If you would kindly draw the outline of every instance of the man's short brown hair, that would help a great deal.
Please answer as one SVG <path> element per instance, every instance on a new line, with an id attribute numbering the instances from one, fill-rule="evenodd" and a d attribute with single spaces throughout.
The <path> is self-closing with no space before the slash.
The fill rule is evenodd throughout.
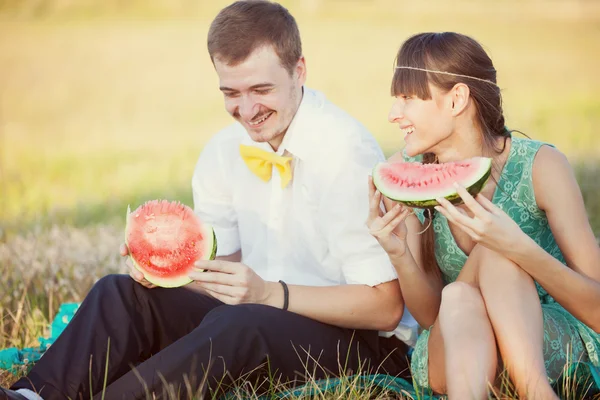
<path id="1" fill-rule="evenodd" d="M 294 18 L 285 7 L 277 3 L 264 0 L 246 0 L 237 1 L 221 10 L 212 23 L 208 35 L 208 49 L 212 62 L 216 58 L 230 65 L 235 65 L 243 61 L 256 49 L 264 45 L 272 45 L 281 62 L 281 64 L 291 75 L 298 61 L 302 55 L 301 41 L 298 27 Z"/>

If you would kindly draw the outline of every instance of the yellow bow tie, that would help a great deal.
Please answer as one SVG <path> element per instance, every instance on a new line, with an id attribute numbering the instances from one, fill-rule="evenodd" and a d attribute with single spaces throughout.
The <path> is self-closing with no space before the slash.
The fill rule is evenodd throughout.
<path id="1" fill-rule="evenodd" d="M 240 154 L 250 170 L 261 179 L 267 183 L 271 178 L 273 164 L 277 168 L 281 177 L 281 187 L 285 188 L 290 181 L 292 177 L 291 161 L 293 157 L 286 157 L 277 155 L 258 148 L 254 146 L 242 145 L 241 143 L 240 148 Z"/>

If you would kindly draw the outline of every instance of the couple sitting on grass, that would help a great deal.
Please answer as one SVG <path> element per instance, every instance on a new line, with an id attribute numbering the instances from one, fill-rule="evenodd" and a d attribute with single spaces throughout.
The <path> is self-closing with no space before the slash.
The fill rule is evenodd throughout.
<path id="1" fill-rule="evenodd" d="M 570 363 L 582 361 L 599 367 L 600 335 L 600 250 L 590 228 L 578 186 L 566 157 L 550 145 L 513 136 L 505 124 L 500 91 L 491 59 L 475 40 L 457 33 L 423 33 L 410 37 L 399 49 L 391 85 L 394 100 L 388 117 L 405 135 L 406 147 L 391 157 L 392 161 L 419 159 L 428 163 L 441 163 L 483 156 L 493 158 L 492 178 L 475 198 L 459 185 L 460 206 L 442 200 L 433 210 L 409 209 L 380 195 L 369 176 L 375 164 L 385 159 L 375 139 L 359 122 L 327 100 L 323 94 L 305 87 L 307 70 L 295 19 L 279 4 L 262 1 L 239 1 L 220 11 L 208 32 L 208 49 L 218 76 L 226 110 L 236 122 L 216 134 L 203 149 L 192 179 L 194 207 L 200 218 L 214 226 L 218 244 L 218 260 L 200 262 L 192 284 L 176 289 L 154 288 L 133 267 L 130 275 L 106 275 L 91 290 L 67 328 L 28 374 L 2 393 L 8 399 L 56 399 L 73 398 L 140 399 L 151 393 L 160 398 L 185 398 L 223 393 L 242 378 L 260 391 L 273 382 L 299 384 L 309 379 L 373 372 L 406 378 L 424 393 L 448 394 L 450 399 L 484 399 L 505 370 L 521 399 L 557 399 L 552 386 Z M 256 158 L 265 156 L 265 171 L 256 171 Z"/>

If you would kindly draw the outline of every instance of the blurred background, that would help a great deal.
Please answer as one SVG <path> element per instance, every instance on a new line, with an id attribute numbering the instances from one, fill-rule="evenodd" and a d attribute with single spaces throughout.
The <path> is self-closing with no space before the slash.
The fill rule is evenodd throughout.
<path id="1" fill-rule="evenodd" d="M 48 335 L 48 325 L 62 302 L 80 301 L 100 276 L 125 270 L 119 251 L 128 203 L 134 208 L 146 200 L 164 198 L 192 205 L 190 182 L 194 165 L 207 139 L 231 121 L 224 109 L 216 75 L 206 51 L 206 34 L 212 18 L 230 1 L 202 0 L 0 0 L 0 277 L 0 349 L 11 346 L 36 346 L 38 336 Z M 308 69 L 308 86 L 325 92 L 330 99 L 360 120 L 375 136 L 388 156 L 403 147 L 403 140 L 397 127 L 386 122 L 392 99 L 389 88 L 396 51 L 407 37 L 421 31 L 458 31 L 472 36 L 481 42 L 494 60 L 503 92 L 507 125 L 537 139 L 550 142 L 566 153 L 575 169 L 595 235 L 600 235 L 600 1 L 594 0 L 443 0 L 413 1 L 395 0 L 282 0 L 299 22 Z M 0 386 L 7 386 L 16 377 L 0 369 Z"/>
<path id="2" fill-rule="evenodd" d="M 164 198 L 192 205 L 190 183 L 193 168 L 207 138 L 232 121 L 224 109 L 216 75 L 206 51 L 206 34 L 211 20 L 229 1 L 187 0 L 0 0 L 0 276 L 0 347 L 35 345 L 63 301 L 80 301 L 94 281 L 108 273 L 124 270 L 119 254 L 127 205 L 134 207 L 149 199 Z M 349 0 L 282 0 L 299 22 L 308 69 L 308 86 L 317 88 L 365 124 L 379 141 L 387 156 L 403 147 L 402 134 L 386 120 L 392 101 L 389 88 L 396 51 L 407 37 L 421 31 L 456 31 L 471 35 L 483 44 L 495 63 L 503 92 L 507 125 L 537 139 L 551 142 L 567 154 L 575 169 L 595 234 L 600 237 L 600 2 L 571 0 L 461 0 L 457 1 Z M 0 384 L 14 378 L 0 373 Z"/>
<path id="3" fill-rule="evenodd" d="M 153 198 L 179 199 L 191 205 L 190 178 L 197 158 L 206 140 L 231 120 L 224 110 L 217 79 L 206 50 L 206 35 L 210 21 L 229 1 L 181 0 L 0 0 L 0 238 L 58 223 L 82 226 L 99 223 L 122 224 L 126 207 Z M 391 102 L 389 87 L 395 53 L 402 41 L 415 32 L 453 30 L 471 35 L 483 44 L 496 64 L 504 96 L 507 124 L 533 138 L 550 141 L 566 152 L 586 180 L 581 183 L 591 192 L 586 198 L 596 231 L 600 235 L 597 167 L 600 159 L 600 77 L 600 1 L 499 1 L 303 0 L 282 1 L 299 22 L 308 68 L 308 86 L 324 91 L 328 97 L 363 122 L 377 138 L 387 155 L 403 147 L 402 136 L 386 119 Z"/>

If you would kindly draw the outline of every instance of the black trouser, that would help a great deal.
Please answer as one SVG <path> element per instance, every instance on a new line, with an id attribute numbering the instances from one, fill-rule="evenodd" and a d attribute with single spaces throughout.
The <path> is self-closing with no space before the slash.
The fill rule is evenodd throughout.
<path id="1" fill-rule="evenodd" d="M 193 394 L 224 393 L 233 381 L 241 377 L 259 385 L 258 378 L 273 382 L 302 383 L 305 379 L 360 372 L 383 372 L 398 376 L 407 374 L 406 349 L 401 342 L 380 338 L 375 331 L 356 331 L 328 325 L 274 307 L 252 304 L 231 306 L 187 288 L 169 289 L 160 288 L 146 289 L 126 275 L 111 275 L 101 279 L 92 289 L 65 330 L 34 367 L 28 376 L 19 380 L 11 389 L 27 388 L 38 392 L 45 400 L 90 398 L 91 394 L 99 397 L 105 387 L 104 399 L 139 399 L 153 393 L 159 398 L 171 389 L 170 398 L 189 398 L 187 391 L 191 387 Z"/>

